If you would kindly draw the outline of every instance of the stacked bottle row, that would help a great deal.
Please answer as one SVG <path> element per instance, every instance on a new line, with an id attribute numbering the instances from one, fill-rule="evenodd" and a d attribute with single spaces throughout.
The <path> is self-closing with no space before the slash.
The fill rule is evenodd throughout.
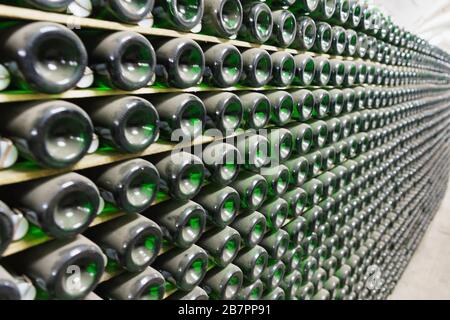
<path id="1" fill-rule="evenodd" d="M 130 292 L 132 284 L 144 277 L 150 279 L 157 278 L 158 289 L 144 290 L 142 298 L 161 298 L 164 293 L 164 279 L 179 290 L 177 297 L 199 285 L 213 298 L 250 298 L 250 293 L 260 292 L 267 299 L 283 295 L 289 298 L 304 298 L 312 293 L 317 298 L 326 292 L 321 288 L 348 272 L 346 259 L 358 249 L 358 242 L 347 248 L 341 243 L 351 235 L 356 235 L 360 212 L 370 204 L 376 207 L 385 202 L 379 196 L 381 188 L 387 187 L 387 181 L 372 185 L 382 176 L 397 177 L 378 165 L 388 166 L 387 158 L 406 141 L 417 139 L 415 133 L 404 134 L 418 127 L 423 134 L 439 140 L 438 129 L 444 127 L 447 111 L 438 103 L 447 101 L 440 96 L 446 87 L 435 89 L 411 89 L 410 96 L 421 100 L 413 102 L 395 101 L 381 109 L 361 110 L 368 116 L 340 116 L 332 127 L 320 119 L 309 124 L 292 124 L 286 129 L 272 129 L 267 138 L 253 133 L 237 142 L 236 147 L 221 143 L 212 143 L 202 153 L 203 162 L 210 163 L 207 175 L 211 183 L 198 195 L 204 179 L 205 167 L 200 158 L 183 152 L 163 157 L 153 165 L 145 160 L 134 160 L 95 171 L 97 188 L 90 180 L 74 173 L 12 187 L 1 193 L 23 195 L 8 203 L 19 209 L 12 211 L 4 206 L 3 215 L 13 222 L 20 213 L 52 236 L 59 239 L 5 259 L 7 269 L 42 279 L 41 269 L 50 270 L 48 263 L 59 265 L 62 278 L 50 279 L 45 285 L 39 284 L 40 295 L 56 298 L 81 298 L 93 289 L 100 279 L 105 265 L 100 249 L 95 245 L 97 257 L 70 264 L 79 266 L 83 285 L 73 292 L 67 291 L 72 272 L 63 273 L 69 265 L 56 260 L 54 255 L 67 259 L 58 250 L 79 252 L 79 245 L 90 243 L 83 237 L 67 240 L 62 239 L 84 231 L 100 209 L 103 201 L 129 213 L 125 216 L 88 230 L 85 235 L 101 247 L 110 261 L 108 268 L 118 265 L 128 272 L 100 285 L 96 291 L 101 297 L 119 299 L 141 297 Z M 175 201 L 149 207 L 161 186 L 167 190 Z M 269 158 L 280 158 L 281 164 L 265 170 Z M 338 260 L 336 268 L 326 269 L 333 255 Z M 161 246 L 177 247 L 157 257 Z M 336 297 L 348 288 L 328 289 Z M 331 252 L 322 250 L 329 243 L 337 245 Z M 14 228 L 5 223 L 5 235 L 11 234 Z M 428 135 L 426 129 L 439 125 L 437 129 Z M 318 268 L 320 257 L 329 255 Z M 344 124 L 349 117 L 350 124 L 339 126 L 339 121 Z M 239 159 L 245 161 L 239 171 Z M 32 262 L 47 261 L 37 266 Z M 426 98 L 431 94 L 440 98 Z M 151 263 L 155 270 L 146 268 Z M 144 274 L 135 274 L 145 268 Z"/>
<path id="2" fill-rule="evenodd" d="M 196 94 L 180 93 L 153 95 L 144 98 L 136 96 L 122 96 L 68 101 L 56 100 L 9 105 L 3 112 L 0 133 L 3 137 L 0 141 L 10 141 L 9 149 L 0 150 L 1 168 L 6 168 L 15 164 L 19 158 L 34 162 L 40 166 L 52 168 L 67 168 L 77 163 L 88 153 L 108 150 L 123 153 L 141 153 L 161 137 L 167 141 L 180 141 L 197 137 L 205 133 L 211 135 L 232 135 L 239 129 L 261 129 L 269 125 L 283 126 L 293 121 L 310 121 L 349 113 L 364 108 L 379 108 L 397 101 L 405 101 L 410 93 L 421 86 L 411 85 L 410 87 L 394 88 L 371 86 L 342 89 L 300 89 L 285 91 L 241 92 L 216 92 Z"/>
<path id="3" fill-rule="evenodd" d="M 35 90 L 47 93 L 60 93 L 76 87 L 132 91 L 149 86 L 185 88 L 203 86 L 229 88 L 229 92 L 179 93 L 47 101 L 3 106 L 0 127 L 0 167 L 11 166 L 15 147 L 22 157 L 44 167 L 68 169 L 91 151 L 130 153 L 139 158 L 0 187 L 0 255 L 0 299 L 264 299 L 385 299 L 395 286 L 438 207 L 446 188 L 450 155 L 449 102 L 450 59 L 448 54 L 393 24 L 388 17 L 358 1 L 334 0 L 301 0 L 241 1 L 235 0 L 153 1 L 33 1 L 0 1 L 4 3 L 148 26 L 151 37 L 128 31 L 114 32 L 87 28 L 73 31 L 52 22 L 25 23 L 6 21 L 0 31 L 0 88 Z M 157 27 L 210 34 L 217 36 L 351 57 L 345 58 L 268 47 L 242 49 L 249 43 L 197 36 L 199 43 L 189 39 L 153 36 L 152 19 Z M 140 154 L 160 137 L 165 141 L 190 142 L 202 134 L 213 136 L 214 142 L 147 156 Z M 39 244 L 11 255 L 9 248 L 31 238 Z M 234 92 L 239 85 L 261 89 Z"/>
<path id="4" fill-rule="evenodd" d="M 154 19 L 157 27 L 210 34 L 225 38 L 238 38 L 254 42 L 261 43 L 268 42 L 283 47 L 292 47 L 308 50 L 312 48 L 328 53 L 332 42 L 336 45 L 333 53 L 341 55 L 344 51 L 345 43 L 348 41 L 353 49 L 346 53 L 353 55 L 358 51 L 358 55 L 363 58 L 367 52 L 388 51 L 394 46 L 427 54 L 433 52 L 432 56 L 444 60 L 448 57 L 446 53 L 435 47 L 430 46 L 426 41 L 399 27 L 377 9 L 359 1 L 337 0 L 294 1 L 290 0 L 259 1 L 255 0 L 216 0 L 176 1 L 159 0 L 131 1 L 127 4 L 117 0 L 100 1 L 86 0 L 81 4 L 72 0 L 58 1 L 41 1 L 29 0 L 21 2 L 3 0 L 4 3 L 58 12 L 64 12 L 83 17 L 91 16 L 106 20 L 116 20 L 128 23 L 136 23 L 149 27 L 149 21 Z M 331 28 L 330 23 L 336 26 Z"/>
<path id="5" fill-rule="evenodd" d="M 273 77 L 271 77 L 272 63 L 268 53 L 261 49 L 249 49 L 241 54 L 237 48 L 229 44 L 216 45 L 206 44 L 202 48 L 194 40 L 184 39 L 151 38 L 156 51 L 147 38 L 131 31 L 111 32 L 96 30 L 82 30 L 73 32 L 64 26 L 52 23 L 38 22 L 25 24 L 9 21 L 0 33 L 0 45 L 5 53 L 0 62 L 6 66 L 1 68 L 2 78 L 1 89 L 8 87 L 11 78 L 11 88 L 31 89 L 48 93 L 60 93 L 75 87 L 105 87 L 131 91 L 156 83 L 179 88 L 185 88 L 197 85 L 201 82 L 221 87 L 233 86 L 237 83 L 258 87 L 263 86 L 271 80 L 276 85 L 291 83 L 295 76 L 295 63 L 286 51 L 279 51 L 273 57 Z M 423 81 L 433 79 L 440 82 L 448 81 L 447 75 L 437 73 L 450 70 L 450 66 L 445 61 L 448 57 L 439 50 L 392 26 L 388 27 L 393 32 L 383 31 L 375 21 L 379 14 L 370 9 L 361 7 L 357 2 L 339 1 L 317 1 L 312 4 L 319 9 L 310 8 L 311 3 L 294 6 L 301 10 L 307 8 L 313 18 L 331 19 L 336 7 L 337 17 L 346 17 L 361 24 L 362 32 L 346 31 L 341 26 L 331 27 L 327 22 L 316 22 L 307 15 L 296 20 L 290 11 L 281 10 L 274 20 L 266 3 L 250 1 L 243 6 L 248 9 L 253 24 L 244 30 L 255 28 L 254 32 L 270 32 L 272 20 L 287 25 L 286 29 L 293 29 L 291 38 L 300 50 L 316 48 L 318 52 L 361 57 L 387 64 L 417 68 L 422 70 L 394 71 L 400 79 L 411 73 L 419 72 Z M 218 7 L 226 11 L 231 10 L 229 1 L 237 3 L 236 11 L 241 7 L 238 0 L 207 1 L 207 6 Z M 144 2 L 138 2 L 125 9 L 120 1 L 110 1 L 114 7 L 126 10 L 136 10 Z M 375 37 L 368 37 L 363 32 L 386 37 L 393 45 L 378 43 Z M 213 10 L 224 23 L 230 23 L 232 15 L 222 15 L 217 10 Z M 189 3 L 189 8 L 203 8 L 203 2 Z M 289 32 L 279 25 L 276 29 L 284 38 Z M 28 4 L 43 7 L 45 2 L 27 1 Z M 60 45 L 47 50 L 49 40 Z M 359 15 L 343 14 L 343 10 L 357 11 Z M 325 85 L 318 76 L 316 84 Z M 54 3 L 49 3 L 47 7 L 54 8 Z M 257 37 L 248 39 L 257 43 Z M 271 25 L 262 27 L 265 21 Z M 64 1 L 66 7 L 71 1 Z M 330 65 L 323 70 L 330 70 Z"/>
<path id="6" fill-rule="evenodd" d="M 131 91 L 155 84 L 179 88 L 186 88 L 202 84 L 224 88 L 239 84 L 252 87 L 262 87 L 268 84 L 284 87 L 292 85 L 345 86 L 352 86 L 356 84 L 373 84 L 388 85 L 416 83 L 446 83 L 449 79 L 448 75 L 431 70 L 406 68 L 400 69 L 395 67 L 362 61 L 353 61 L 318 57 L 314 58 L 308 54 L 301 54 L 294 56 L 284 50 L 270 54 L 264 49 L 254 48 L 241 51 L 231 44 L 202 45 L 190 39 L 176 38 L 172 39 L 156 38 L 149 39 L 140 34 L 130 31 L 108 32 L 96 30 L 83 30 L 76 33 L 63 26 L 54 23 L 37 22 L 33 23 L 15 23 L 0 32 L 0 44 L 3 54 L 0 63 L 3 63 L 1 88 L 32 90 L 48 93 L 60 93 L 76 87 L 91 87 L 110 88 Z M 411 65 L 411 59 L 400 59 L 402 65 Z M 51 41 L 52 49 L 48 49 Z"/>

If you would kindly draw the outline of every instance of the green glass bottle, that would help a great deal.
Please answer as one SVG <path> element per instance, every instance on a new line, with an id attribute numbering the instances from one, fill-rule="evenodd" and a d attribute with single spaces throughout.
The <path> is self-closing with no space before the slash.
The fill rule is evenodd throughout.
<path id="1" fill-rule="evenodd" d="M 328 116 L 330 112 L 331 103 L 330 98 L 329 92 L 325 90 L 321 89 L 316 90 L 312 91 L 314 98 L 315 104 L 314 102 L 313 115 L 312 113 L 313 118 L 318 119 L 322 119 Z"/>
<path id="2" fill-rule="evenodd" d="M 102 197 L 106 202 L 110 203 L 126 212 L 131 213 L 141 212 L 148 208 L 153 202 L 158 192 L 160 176 L 155 166 L 146 160 L 140 159 L 133 159 L 121 163 L 99 168 L 92 172 L 95 177 L 95 182 L 99 189 Z"/>
<path id="3" fill-rule="evenodd" d="M 291 46 L 297 49 L 309 51 L 313 47 L 316 40 L 316 36 L 317 32 L 316 24 L 314 20 L 307 16 L 301 16 L 297 18 L 297 29 L 294 40 Z"/>
<path id="4" fill-rule="evenodd" d="M 273 22 L 273 27 L 272 34 L 269 42 L 280 47 L 289 47 L 295 39 L 297 31 L 297 25 L 296 20 L 294 14 L 287 10 L 283 9 L 284 10 L 277 10 L 272 12 Z"/>
<path id="5" fill-rule="evenodd" d="M 202 282 L 201 286 L 208 294 L 211 299 L 216 300 L 234 300 L 238 294 L 242 286 L 243 282 L 243 272 L 236 265 L 230 264 L 223 268 L 217 267 L 212 269 L 207 272 Z"/>
<path id="6" fill-rule="evenodd" d="M 330 61 L 325 57 L 320 57 L 320 56 L 314 58 L 315 68 L 315 72 L 314 79 L 313 83 L 319 86 L 324 86 L 328 85 L 329 82 L 331 77 L 331 68 Z"/>
<path id="7" fill-rule="evenodd" d="M 256 129 L 261 129 L 265 127 L 268 123 L 270 119 L 271 110 L 271 106 L 270 102 L 267 97 L 263 94 L 256 92 L 245 92 L 243 93 L 238 93 L 238 96 L 242 104 L 243 112 L 243 118 L 242 125 L 246 128 Z"/>
<path id="8" fill-rule="evenodd" d="M 302 186 L 302 190 L 303 188 L 308 194 L 308 205 L 311 206 L 318 204 L 322 198 L 324 194 L 323 193 L 323 183 L 319 180 L 315 179 L 311 179 Z"/>
<path id="9" fill-rule="evenodd" d="M 269 142 L 267 138 L 261 135 L 255 134 L 250 132 L 238 137 L 236 146 L 240 153 L 244 162 L 244 167 L 248 170 L 259 172 L 263 166 L 266 166 L 270 161 L 269 155 L 270 151 L 270 146 Z"/>
<path id="10" fill-rule="evenodd" d="M 269 256 L 276 260 L 279 259 L 287 252 L 289 243 L 289 235 L 285 230 L 280 229 L 280 230 L 266 234 L 260 244 L 263 248 L 267 250 Z"/>
<path id="11" fill-rule="evenodd" d="M 271 115 L 270 119 L 272 123 L 276 124 L 278 126 L 283 126 L 287 124 L 291 119 L 293 115 L 294 111 L 294 102 L 293 98 L 291 94 L 285 91 L 278 90 L 276 91 L 271 91 L 264 93 L 269 100 L 271 105 Z"/>
<path id="12" fill-rule="evenodd" d="M 175 29 L 182 31 L 190 31 L 196 28 L 201 22 L 204 12 L 204 0 L 185 0 L 179 1 L 155 0 L 154 8 L 152 13 L 155 19 L 155 26 L 161 28 Z"/>
<path id="13" fill-rule="evenodd" d="M 321 168 L 323 167 L 322 154 L 318 151 L 304 155 L 307 160 L 309 165 L 307 178 L 312 178 L 316 176 L 321 172 Z"/>
<path id="14" fill-rule="evenodd" d="M 288 191 L 288 192 L 281 196 L 288 204 L 288 217 L 292 217 L 291 218 L 300 216 L 303 212 L 306 206 L 307 196 L 307 192 L 300 188 L 295 188 L 295 189 Z"/>
<path id="15" fill-rule="evenodd" d="M 314 97 L 311 92 L 311 91 L 303 89 L 298 90 L 290 92 L 293 98 L 294 104 L 293 112 L 292 117 L 294 120 L 305 121 L 309 120 L 312 116 L 315 102 Z"/>
<path id="16" fill-rule="evenodd" d="M 293 56 L 289 53 L 283 51 L 279 51 L 271 54 L 272 66 L 272 78 L 271 83 L 276 86 L 281 87 L 289 87 L 294 80 L 295 74 L 295 62 Z"/>
<path id="17" fill-rule="evenodd" d="M 285 272 L 285 266 L 282 262 L 275 259 L 269 259 L 269 261 L 262 274 L 261 279 L 263 282 L 267 290 L 270 291 L 275 288 L 279 286 L 283 280 L 283 279 Z"/>
<path id="18" fill-rule="evenodd" d="M 93 12 L 94 17 L 100 17 L 104 20 L 117 20 L 124 23 L 131 23 L 136 24 L 141 21 L 148 17 L 148 16 L 152 11 L 154 7 L 154 0 L 133 0 L 128 2 L 124 2 L 119 0 L 108 0 L 104 1 L 98 0 L 91 0 Z M 86 11 L 88 9 L 80 4 Z"/>
<path id="19" fill-rule="evenodd" d="M 143 213 L 146 217 L 151 217 L 161 228 L 165 239 L 169 240 L 174 245 L 181 248 L 187 248 L 197 242 L 205 231 L 206 217 L 205 210 L 197 203 L 190 201 L 185 202 L 181 201 L 170 201 L 161 203 L 156 206 L 152 206 L 150 209 Z"/>
<path id="20" fill-rule="evenodd" d="M 313 143 L 314 147 L 320 149 L 327 145 L 329 141 L 328 140 L 328 135 L 329 135 L 327 123 L 325 121 L 319 120 L 311 123 L 311 128 L 313 132 Z"/>
<path id="21" fill-rule="evenodd" d="M 290 242 L 291 244 L 296 245 L 300 245 L 306 236 L 307 228 L 307 223 L 306 219 L 302 216 L 299 216 L 284 226 L 283 225 L 283 230 L 284 230 L 289 234 Z M 285 253 L 288 255 L 289 251 Z"/>
<path id="22" fill-rule="evenodd" d="M 242 57 L 240 51 L 234 46 L 230 44 L 217 44 L 209 47 L 204 46 L 205 66 L 209 72 L 205 72 L 203 81 L 212 86 L 224 88 L 235 86 L 241 78 L 243 66 Z M 226 0 L 230 2 L 235 0 Z"/>
<path id="23" fill-rule="evenodd" d="M 332 42 L 332 31 L 331 27 L 328 23 L 324 22 L 319 22 L 317 23 L 316 24 L 317 31 L 316 33 L 316 37 L 313 48 L 316 51 L 320 53 L 328 53 L 331 48 Z"/>
<path id="24" fill-rule="evenodd" d="M 87 63 L 87 53 L 84 44 L 74 32 L 59 24 L 46 22 L 32 22 L 30 23 L 15 23 L 3 29 L 0 38 L 2 55 L 0 61 L 8 70 L 11 76 L 13 86 L 25 90 L 32 90 L 52 94 L 61 93 L 75 87 L 83 76 Z"/>
<path id="25" fill-rule="evenodd" d="M 123 273 L 101 284 L 96 290 L 103 298 L 114 300 L 162 300 L 165 292 L 165 280 L 161 273 L 150 267 L 147 267 L 143 272 L 137 273 Z"/>
<path id="26" fill-rule="evenodd" d="M 148 267 L 156 258 L 159 253 L 162 243 L 162 233 L 160 227 L 153 221 L 138 214 L 128 214 L 90 229 L 86 232 L 86 236 L 97 244 L 109 258 L 125 269 L 130 272 L 140 272 Z"/>
<path id="27" fill-rule="evenodd" d="M 203 188 L 201 193 L 196 196 L 193 200 L 201 205 L 205 210 L 207 215 L 208 221 L 218 227 L 224 227 L 233 222 L 240 208 L 240 197 L 236 190 L 227 186 L 223 187 L 212 184 Z"/>
<path id="28" fill-rule="evenodd" d="M 224 38 L 235 38 L 243 22 L 243 9 L 240 0 L 209 0 L 204 2 L 204 12 L 202 20 L 202 32 L 208 34 L 218 36 Z"/>
<path id="29" fill-rule="evenodd" d="M 295 76 L 293 82 L 294 84 L 307 86 L 311 85 L 314 79 L 316 66 L 314 59 L 310 55 L 306 54 L 303 54 L 294 56 L 295 67 L 296 71 L 295 72 Z"/>
<path id="30" fill-rule="evenodd" d="M 268 41 L 272 33 L 273 25 L 273 20 L 272 13 L 269 7 L 264 3 L 257 1 L 246 1 L 243 6 L 243 12 L 244 18 L 242 26 L 239 31 L 239 36 L 243 39 L 251 42 L 262 43 Z"/>
<path id="31" fill-rule="evenodd" d="M 162 157 L 155 165 L 160 175 L 161 179 L 166 185 L 170 196 L 175 199 L 180 200 L 187 200 L 193 198 L 201 189 L 204 179 L 205 168 L 200 158 L 194 155 L 181 151 L 179 151 L 172 154 L 162 156 Z"/>
<path id="32" fill-rule="evenodd" d="M 176 248 L 161 255 L 154 261 L 154 268 L 165 275 L 166 280 L 171 284 L 175 286 L 180 290 L 185 291 L 190 291 L 200 284 L 206 273 L 208 261 L 208 256 L 206 252 L 195 244 L 186 249 Z"/>
<path id="33" fill-rule="evenodd" d="M 29 249 L 13 256 L 13 258 L 10 262 L 12 267 L 20 274 L 24 274 L 31 279 L 40 291 L 51 299 L 70 300 L 83 299 L 97 286 L 104 271 L 105 265 L 105 261 L 104 256 L 101 250 L 95 243 L 80 235 L 70 239 L 51 241 Z"/>
<path id="34" fill-rule="evenodd" d="M 263 292 L 263 285 L 262 281 L 258 279 L 254 282 L 252 282 L 246 285 L 244 283 L 241 289 L 238 294 L 238 300 L 246 300 L 244 301 L 253 300 L 260 300 L 262 296 Z"/>
<path id="35" fill-rule="evenodd" d="M 15 105 L 10 108 L 5 109 L 0 120 L 0 132 L 2 136 L 11 138 L 22 157 L 35 162 L 41 166 L 58 169 L 72 166 L 80 160 L 87 154 L 93 139 L 93 125 L 87 113 L 79 107 L 71 103 L 60 100 L 25 103 Z"/>
<path id="36" fill-rule="evenodd" d="M 245 281 L 251 283 L 257 281 L 262 275 L 267 265 L 268 261 L 268 255 L 267 251 L 263 248 L 259 246 L 255 246 L 254 248 L 243 248 L 238 254 L 233 263 L 242 270 Z"/>
<path id="37" fill-rule="evenodd" d="M 225 186 L 235 180 L 240 170 L 242 159 L 240 152 L 237 148 L 230 144 L 218 141 L 210 144 L 203 149 L 202 157 L 206 168 L 209 174 L 208 179 L 209 180 L 220 186 Z"/>
<path id="38" fill-rule="evenodd" d="M 266 168 L 262 171 L 262 174 L 266 180 L 268 185 L 268 197 L 277 197 L 287 192 L 289 180 L 289 168 L 283 165 L 279 165 L 274 167 Z"/>
<path id="39" fill-rule="evenodd" d="M 288 204 L 283 198 L 279 198 L 267 203 L 262 206 L 259 210 L 266 218 L 267 224 L 268 229 L 276 231 L 282 227 L 286 220 L 288 212 Z"/>
<path id="40" fill-rule="evenodd" d="M 256 210 L 261 207 L 267 196 L 268 190 L 268 186 L 266 180 L 261 176 L 257 174 L 253 174 L 249 172 L 241 172 L 238 176 L 236 180 L 229 185 L 238 192 L 241 198 L 241 207 L 245 209 Z"/>
<path id="41" fill-rule="evenodd" d="M 272 61 L 271 57 L 267 51 L 259 48 L 253 48 L 245 50 L 242 54 L 243 66 L 243 75 L 241 78 L 241 83 L 248 86 L 253 87 L 262 87 L 268 84 L 271 79 L 272 69 Z"/>
<path id="42" fill-rule="evenodd" d="M 162 84 L 179 88 L 186 88 L 196 86 L 202 79 L 205 67 L 205 57 L 202 49 L 197 42 L 186 38 L 176 38 L 172 39 L 160 40 L 155 43 L 156 51 L 157 63 L 165 68 L 157 75 L 157 81 L 162 83 Z M 190 1 L 204 1 L 202 0 L 187 0 Z M 166 0 L 161 0 L 162 2 L 166 2 Z"/>

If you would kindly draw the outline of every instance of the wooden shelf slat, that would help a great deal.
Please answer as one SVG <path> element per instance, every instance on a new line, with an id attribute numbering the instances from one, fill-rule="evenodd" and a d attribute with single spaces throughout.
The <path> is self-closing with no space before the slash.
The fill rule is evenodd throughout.
<path id="1" fill-rule="evenodd" d="M 29 101 L 40 100 L 69 99 L 74 99 L 94 97 L 101 97 L 119 95 L 141 95 L 167 93 L 186 93 L 209 92 L 232 91 L 242 91 L 246 90 L 251 91 L 283 90 L 292 89 L 305 88 L 301 86 L 278 87 L 268 86 L 258 88 L 241 86 L 224 88 L 220 88 L 205 86 L 200 86 L 198 87 L 191 87 L 186 89 L 174 88 L 163 88 L 153 87 L 143 88 L 132 91 L 126 91 L 111 89 L 101 89 L 97 88 L 83 89 L 78 89 L 70 90 L 60 94 L 50 94 L 21 91 L 9 91 L 0 92 L 0 103 L 5 103 Z M 320 88 L 312 86 L 311 88 Z"/>
<path id="2" fill-rule="evenodd" d="M 331 89 L 337 87 L 329 86 L 303 86 L 293 85 L 286 87 L 277 87 L 268 85 L 260 88 L 253 87 L 239 86 L 224 88 L 220 88 L 205 86 L 192 87 L 184 89 L 176 88 L 161 88 L 153 87 L 143 88 L 133 91 L 126 91 L 111 89 L 106 90 L 97 88 L 83 89 L 73 89 L 60 94 L 49 94 L 21 91 L 8 91 L 0 92 L 0 103 L 8 103 L 41 100 L 70 99 L 74 99 L 94 97 L 102 97 L 120 95 L 142 95 L 168 93 L 189 93 L 212 92 L 245 91 L 259 91 L 282 90 L 304 89 L 308 89 L 312 90 L 317 89 Z M 349 86 L 350 87 L 354 87 L 357 85 Z"/>

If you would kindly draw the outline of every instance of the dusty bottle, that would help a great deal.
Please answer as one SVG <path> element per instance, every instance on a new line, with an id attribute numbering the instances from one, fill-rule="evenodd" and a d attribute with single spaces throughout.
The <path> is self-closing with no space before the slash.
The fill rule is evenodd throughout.
<path id="1" fill-rule="evenodd" d="M 42 292 L 41 297 L 53 298 L 65 300 L 69 300 L 82 299 L 94 289 L 102 276 L 104 269 L 105 261 L 103 253 L 97 245 L 83 236 L 79 235 L 73 239 L 61 240 L 57 240 L 49 242 L 22 252 L 11 261 L 11 265 L 19 272 L 24 274 L 31 278 Z"/>
<path id="2" fill-rule="evenodd" d="M 202 20 L 202 31 L 205 33 L 226 38 L 235 38 L 243 22 L 243 9 L 240 0 L 214 0 L 212 1 L 205 1 L 204 6 L 204 12 Z"/>
<path id="3" fill-rule="evenodd" d="M 220 187 L 213 185 L 209 185 L 203 188 L 204 193 L 197 195 L 193 200 L 201 205 L 206 211 L 209 222 L 219 227 L 224 227 L 232 223 L 235 218 L 240 207 L 240 200 L 238 192 L 230 187 Z"/>
<path id="4" fill-rule="evenodd" d="M 294 14 L 287 10 L 277 10 L 272 12 L 273 22 L 273 28 L 271 37 L 270 42 L 280 47 L 289 47 L 295 39 L 297 30 L 297 26 L 296 21 Z"/>
<path id="5" fill-rule="evenodd" d="M 104 200 L 129 213 L 141 212 L 149 207 L 153 202 L 158 192 L 160 176 L 155 166 L 146 160 L 140 159 L 133 159 L 118 164 L 112 165 L 106 167 L 96 168 L 95 173 L 95 182 L 99 189 L 101 195 Z"/>
<path id="6" fill-rule="evenodd" d="M 114 88 L 129 91 L 135 90 L 147 86 L 154 77 L 155 73 L 156 55 L 152 45 L 145 37 L 140 34 L 129 31 L 123 31 L 111 33 L 98 33 L 98 31 L 79 32 L 89 52 L 89 66 L 95 73 L 95 79 L 98 86 L 103 87 Z"/>
<path id="7" fill-rule="evenodd" d="M 241 238 L 239 232 L 232 228 L 228 226 L 222 229 L 213 229 L 206 232 L 198 241 L 197 245 L 201 247 L 208 252 L 209 258 L 213 260 L 216 265 L 220 267 L 225 267 L 231 263 L 235 258 L 240 248 Z"/>
<path id="8" fill-rule="evenodd" d="M 146 267 L 141 273 L 123 273 L 99 285 L 99 286 L 96 290 L 101 296 L 113 300 L 162 300 L 165 292 L 165 280 L 161 273 L 150 267 Z"/>
<path id="9" fill-rule="evenodd" d="M 243 72 L 242 83 L 251 87 L 261 87 L 265 85 L 270 81 L 272 70 L 272 61 L 271 57 L 267 51 L 259 48 L 254 48 L 246 50 L 242 53 L 243 65 Z"/>
<path id="10" fill-rule="evenodd" d="M 58 238 L 72 237 L 86 230 L 101 208 L 101 203 L 99 191 L 93 182 L 85 177 L 75 173 L 68 173 L 62 175 L 28 182 L 16 187 L 21 191 L 16 193 L 15 205 L 24 213 L 28 220 L 41 228 L 52 236 Z"/>
<path id="11" fill-rule="evenodd" d="M 3 115 L 0 121 L 2 127 L 0 130 L 5 136 L 10 136 L 13 140 L 21 155 L 46 167 L 61 168 L 69 166 L 79 161 L 87 152 L 92 141 L 93 127 L 88 115 L 76 105 L 65 101 L 55 100 L 55 101 L 27 103 L 15 106 L 4 111 Z"/>
<path id="12" fill-rule="evenodd" d="M 201 47 L 200 47 L 198 43 L 190 39 L 179 38 L 160 41 L 155 44 L 157 48 L 156 52 L 157 62 L 159 66 L 157 74 L 157 81 L 167 85 L 179 88 L 187 88 L 193 86 L 195 86 L 201 82 L 205 67 L 205 57 Z M 160 0 L 165 2 L 167 0 Z"/>
<path id="13" fill-rule="evenodd" d="M 239 36 L 243 39 L 252 42 L 263 43 L 269 40 L 272 33 L 273 26 L 273 22 L 272 13 L 269 7 L 264 3 L 257 1 L 246 1 L 243 6 L 244 14 L 244 18 L 243 23 L 239 31 Z"/>
<path id="14" fill-rule="evenodd" d="M 11 27 L 2 30 L 0 39 L 2 55 L 0 61 L 9 70 L 14 85 L 20 89 L 40 91 L 46 93 L 61 93 L 75 87 L 82 77 L 87 65 L 87 53 L 83 44 L 77 35 L 66 27 L 55 23 L 43 22 L 35 22 L 24 24 L 15 24 Z"/>
<path id="15" fill-rule="evenodd" d="M 162 233 L 160 227 L 153 221 L 138 214 L 128 214 L 88 230 L 86 236 L 96 243 L 109 258 L 116 262 L 122 267 L 128 271 L 133 272 L 139 272 L 147 268 L 156 258 L 160 250 L 162 242 Z"/>
<path id="16" fill-rule="evenodd" d="M 134 153 L 144 150 L 158 138 L 159 134 L 159 116 L 156 110 L 152 104 L 146 100 L 135 96 L 126 96 L 92 100 L 85 109 L 94 124 L 95 133 L 100 136 L 100 138 L 104 144 L 124 152 Z"/>
<path id="17" fill-rule="evenodd" d="M 199 192 L 204 180 L 204 166 L 200 158 L 194 155 L 181 151 L 165 156 L 155 164 L 156 167 L 160 175 L 161 179 L 166 185 L 170 196 L 178 200 L 187 200 L 193 198 Z"/>
<path id="18" fill-rule="evenodd" d="M 175 286 L 182 291 L 190 291 L 200 284 L 206 273 L 208 261 L 208 256 L 206 252 L 195 244 L 186 249 L 179 248 L 171 250 L 158 257 L 154 264 L 154 268 L 160 271 L 168 282 Z"/>
<path id="19" fill-rule="evenodd" d="M 204 80 L 213 86 L 224 87 L 231 87 L 237 84 L 240 80 L 243 68 L 243 63 L 241 53 L 235 46 L 228 44 L 217 44 L 206 49 L 204 53 L 205 59 L 205 65 L 210 73 L 208 76 L 206 71 L 205 74 Z"/>
<path id="20" fill-rule="evenodd" d="M 176 29 L 182 31 L 200 31 L 202 18 L 204 13 L 204 0 L 192 0 L 194 1 L 186 0 L 177 1 L 159 0 L 155 0 L 153 12 L 155 19 L 155 26 L 162 28 Z"/>
<path id="21" fill-rule="evenodd" d="M 238 215 L 231 225 L 231 227 L 239 232 L 246 247 L 251 248 L 257 245 L 262 239 L 265 233 L 266 229 L 266 220 L 264 216 L 260 213 L 255 211 L 251 213 L 243 214 Z"/>
<path id="22" fill-rule="evenodd" d="M 218 267 L 214 268 L 208 271 L 203 280 L 201 285 L 205 290 L 208 294 L 211 299 L 216 300 L 234 300 L 238 293 L 241 288 L 243 281 L 243 273 L 236 265 L 230 264 L 224 268 Z"/>
<path id="23" fill-rule="evenodd" d="M 188 248 L 189 247 L 198 241 L 204 232 L 206 221 L 206 213 L 202 206 L 192 201 L 182 202 L 184 201 L 171 201 L 160 203 L 159 205 L 151 207 L 151 208 L 142 214 L 149 217 L 159 225 L 162 231 L 164 238 L 168 240 L 177 247 L 184 248 Z"/>
<path id="24" fill-rule="evenodd" d="M 290 86 L 294 79 L 295 75 L 295 64 L 294 59 L 292 55 L 286 52 L 279 51 L 271 55 L 272 63 L 272 78 L 271 83 L 277 86 L 284 87 Z"/>
<path id="25" fill-rule="evenodd" d="M 243 113 L 241 101 L 235 94 L 228 92 L 224 92 L 220 93 L 212 93 L 198 94 L 199 98 L 203 101 L 207 114 L 206 125 L 212 128 L 216 128 L 220 130 L 224 133 L 234 132 L 239 126 L 242 120 Z"/>

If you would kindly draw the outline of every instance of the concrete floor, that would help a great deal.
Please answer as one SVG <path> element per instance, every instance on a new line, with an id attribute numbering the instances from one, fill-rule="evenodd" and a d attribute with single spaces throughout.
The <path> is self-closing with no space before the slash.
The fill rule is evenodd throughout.
<path id="1" fill-rule="evenodd" d="M 450 299 L 450 188 L 449 188 L 441 206 L 419 246 L 411 261 L 390 298 L 392 300 L 407 300 L 411 299 L 418 300 L 445 300 Z"/>

